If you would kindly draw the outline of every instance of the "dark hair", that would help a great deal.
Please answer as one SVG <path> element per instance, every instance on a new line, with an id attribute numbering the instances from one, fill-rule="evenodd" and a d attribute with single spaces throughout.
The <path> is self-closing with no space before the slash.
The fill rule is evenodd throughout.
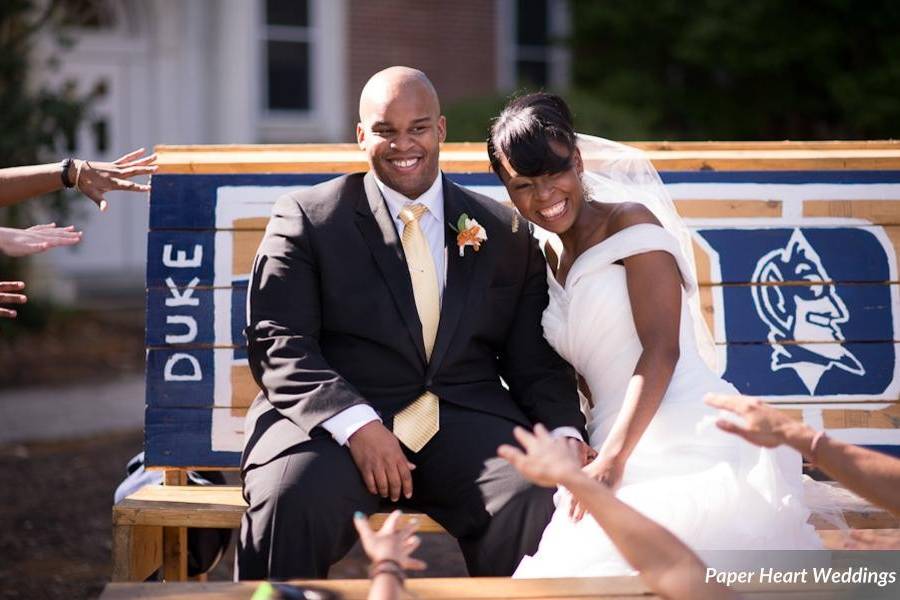
<path id="1" fill-rule="evenodd" d="M 515 171 L 526 176 L 558 173 L 571 167 L 572 157 L 576 144 L 571 112 L 564 100 L 558 95 L 542 92 L 537 92 L 518 97 L 510 101 L 493 123 L 487 145 L 492 170 L 500 177 L 503 170 L 500 157 L 505 156 Z M 567 156 L 559 156 L 550 145 L 551 141 L 557 142 L 568 150 Z"/>

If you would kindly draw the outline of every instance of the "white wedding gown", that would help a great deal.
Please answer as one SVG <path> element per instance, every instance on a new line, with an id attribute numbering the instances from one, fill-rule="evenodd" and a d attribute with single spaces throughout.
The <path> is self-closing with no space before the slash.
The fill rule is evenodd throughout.
<path id="1" fill-rule="evenodd" d="M 687 301 L 683 297 L 680 328 L 680 357 L 668 388 L 656 414 L 628 460 L 616 497 L 667 528 L 704 558 L 704 551 L 728 550 L 817 549 L 822 546 L 812 526 L 806 524 L 809 513 L 803 502 L 800 456 L 789 450 L 763 450 L 714 427 L 718 412 L 702 402 L 705 392 L 736 393 L 735 388 L 712 372 L 699 356 Z M 614 262 L 639 253 L 662 250 L 675 256 L 688 290 L 695 286 L 673 235 L 657 225 L 641 224 L 622 230 L 584 252 L 571 267 L 564 289 L 547 269 L 551 299 L 542 319 L 546 340 L 586 379 L 594 404 L 587 426 L 592 447 L 599 449 L 615 421 L 642 349 L 633 321 L 624 267 Z M 558 577 L 615 575 L 634 573 L 590 514 L 574 524 L 568 516 L 569 494 L 561 489 L 556 495 L 557 508 L 534 556 L 525 556 L 513 577 Z"/>

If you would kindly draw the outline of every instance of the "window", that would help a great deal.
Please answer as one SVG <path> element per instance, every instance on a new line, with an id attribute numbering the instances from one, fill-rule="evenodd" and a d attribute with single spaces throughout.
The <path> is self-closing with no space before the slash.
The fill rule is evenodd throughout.
<path id="1" fill-rule="evenodd" d="M 263 50 L 266 80 L 265 108 L 269 111 L 308 111 L 312 109 L 311 92 L 311 43 L 312 37 L 309 4 L 308 0 L 266 0 L 265 9 L 264 46 Z"/>
<path id="2" fill-rule="evenodd" d="M 498 86 L 502 91 L 517 88 L 566 88 L 569 83 L 569 51 L 564 42 L 570 29 L 570 11 L 569 0 L 497 0 L 497 17 L 501 27 L 498 31 L 500 43 L 498 47 L 499 57 Z"/>
<path id="3" fill-rule="evenodd" d="M 550 63 L 548 4 L 547 0 L 518 0 L 516 24 L 516 75 L 517 83 L 537 87 L 545 87 L 548 83 L 549 61 Z"/>

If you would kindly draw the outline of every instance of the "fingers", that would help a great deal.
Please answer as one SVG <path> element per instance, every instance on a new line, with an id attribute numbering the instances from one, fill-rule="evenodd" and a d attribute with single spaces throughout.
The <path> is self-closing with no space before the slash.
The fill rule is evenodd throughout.
<path id="1" fill-rule="evenodd" d="M 513 434 L 516 439 L 523 447 L 526 451 L 530 451 L 533 447 L 536 441 L 536 437 L 523 428 L 518 426 L 513 430 Z"/>
<path id="2" fill-rule="evenodd" d="M 412 558 L 407 558 L 403 565 L 404 569 L 409 570 L 423 570 L 427 568 L 427 563 L 421 560 Z"/>
<path id="3" fill-rule="evenodd" d="M 158 170 L 158 166 L 154 165 L 148 166 L 133 166 L 121 169 L 118 172 L 119 177 L 128 178 L 144 175 L 151 175 Z"/>
<path id="4" fill-rule="evenodd" d="M 410 467 L 412 463 L 406 462 L 405 465 L 401 465 L 398 469 L 401 481 L 401 491 L 404 498 L 409 499 L 412 497 L 413 489 L 413 481 Z M 413 464 L 411 468 L 415 468 Z"/>
<path id="5" fill-rule="evenodd" d="M 519 460 L 520 460 L 525 456 L 521 450 L 510 445 L 504 444 L 499 447 L 497 451 L 498 455 L 502 458 L 513 464 L 515 466 Z"/>
<path id="6" fill-rule="evenodd" d="M 375 478 L 374 471 L 368 470 L 362 473 L 363 479 L 367 489 L 371 494 L 376 495 L 378 494 L 378 491 Z"/>
<path id="7" fill-rule="evenodd" d="M 734 434 L 752 443 L 752 441 L 750 437 L 751 431 L 731 421 L 724 419 L 720 419 L 715 422 L 718 428 L 726 432 Z"/>
<path id="8" fill-rule="evenodd" d="M 17 315 L 17 311 L 0 307 L 0 318 L 7 318 L 14 319 Z"/>
<path id="9" fill-rule="evenodd" d="M 388 478 L 384 468 L 378 468 L 374 470 L 375 485 L 378 495 L 384 498 L 387 498 L 390 492 L 390 488 Z"/>
<path id="10" fill-rule="evenodd" d="M 139 157 L 144 154 L 146 148 L 142 147 L 128 153 L 113 161 L 113 164 L 118 164 L 116 165 L 127 163 Z M 155 154 L 153 155 L 155 159 Z"/>
<path id="11" fill-rule="evenodd" d="M 353 523 L 361 539 L 369 539 L 374 532 L 373 532 L 364 513 L 357 511 L 354 515 Z"/>
<path id="12" fill-rule="evenodd" d="M 709 406 L 730 411 L 739 414 L 748 406 L 748 399 L 741 396 L 728 395 L 722 394 L 706 394 L 703 401 Z"/>
<path id="13" fill-rule="evenodd" d="M 0 292 L 9 292 L 21 290 L 25 288 L 25 283 L 22 281 L 0 281 Z"/>
<path id="14" fill-rule="evenodd" d="M 149 155 L 138 160 L 132 161 L 127 166 L 148 166 L 154 164 L 158 157 L 156 153 L 154 153 Z"/>
<path id="15" fill-rule="evenodd" d="M 388 491 L 390 499 L 394 502 L 398 501 L 402 490 L 402 478 L 399 471 L 399 467 L 391 465 L 386 468 L 386 472 L 389 490 Z"/>
<path id="16" fill-rule="evenodd" d="M 394 533 L 397 527 L 398 522 L 402 514 L 402 511 L 398 509 L 391 512 L 379 531 L 381 533 Z"/>
<path id="17" fill-rule="evenodd" d="M 586 512 L 584 505 L 578 502 L 576 513 L 574 518 L 575 522 L 582 520 Z"/>
<path id="18" fill-rule="evenodd" d="M 149 192 L 151 188 L 150 185 L 137 183 L 129 180 L 115 177 L 109 179 L 114 185 L 113 189 L 125 191 L 144 191 Z"/>
<path id="19" fill-rule="evenodd" d="M 6 293 L 0 293 L 0 303 L 7 304 L 23 304 L 27 302 L 27 298 L 24 294 Z"/>

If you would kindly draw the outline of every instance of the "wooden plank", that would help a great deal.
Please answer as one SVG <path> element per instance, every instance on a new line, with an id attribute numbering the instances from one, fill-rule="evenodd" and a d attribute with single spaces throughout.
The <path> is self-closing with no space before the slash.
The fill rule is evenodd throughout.
<path id="1" fill-rule="evenodd" d="M 824 200 L 806 200 L 803 204 L 803 217 L 822 217 L 863 219 L 877 225 L 895 225 L 900 224 L 900 198 L 891 200 L 868 200 L 852 199 L 838 200 L 834 199 Z"/>
<path id="2" fill-rule="evenodd" d="M 231 388 L 232 392 L 230 405 L 232 414 L 237 417 L 243 417 L 260 390 L 252 376 L 249 365 L 234 365 L 231 370 Z"/>
<path id="3" fill-rule="evenodd" d="M 854 202 L 878 201 L 897 192 L 890 184 L 900 184 L 900 171 L 839 172 L 833 171 L 774 172 L 770 171 L 726 172 L 676 172 L 660 173 L 674 198 L 676 206 L 688 219 L 744 219 L 773 221 L 785 214 L 784 226 L 798 226 L 810 220 L 802 212 L 804 185 L 814 183 L 821 185 L 819 195 L 825 190 Z M 150 229 L 261 229 L 276 199 L 285 192 L 315 185 L 339 176 L 343 173 L 275 173 L 195 175 L 156 174 L 150 201 Z M 508 194 L 497 177 L 488 171 L 463 172 L 445 171 L 448 177 L 455 182 L 490 196 L 504 204 L 509 204 Z M 768 195 L 760 198 L 747 198 L 746 184 L 773 184 L 781 184 L 776 188 L 760 188 L 758 193 Z M 686 190 L 671 186 L 684 183 L 696 184 Z M 861 187 L 848 188 L 847 184 L 868 184 Z M 700 189 L 704 190 L 702 199 L 696 195 Z M 881 210 L 887 210 L 888 204 L 882 204 Z"/>
<path id="4" fill-rule="evenodd" d="M 677 211 L 682 218 L 702 218 L 706 219 L 717 218 L 723 219 L 746 218 L 782 218 L 783 202 L 779 200 L 737 199 L 718 200 L 714 199 L 678 199 L 674 201 Z"/>
<path id="5" fill-rule="evenodd" d="M 822 411 L 823 422 L 826 429 L 845 429 L 854 428 L 877 429 L 895 429 L 900 428 L 900 402 L 896 402 L 885 408 L 878 410 L 850 409 L 826 409 Z"/>
<path id="6" fill-rule="evenodd" d="M 149 468 L 160 467 L 198 468 L 233 468 L 239 466 L 242 435 L 239 431 L 232 437 L 232 450 L 214 450 L 212 445 L 213 421 L 213 410 L 224 411 L 231 417 L 232 408 L 211 409 L 205 408 L 157 408 L 151 407 L 146 410 L 145 423 L 145 451 L 146 463 Z"/>
<path id="7" fill-rule="evenodd" d="M 432 600 L 455 600 L 461 598 L 484 600 L 519 598 L 531 600 L 554 599 L 588 599 L 611 600 L 617 598 L 655 598 L 637 576 L 619 577 L 537 579 L 519 580 L 501 577 L 493 578 L 416 578 L 407 580 L 406 588 L 411 597 Z M 202 600 L 244 600 L 252 596 L 260 582 L 210 582 L 202 583 L 140 584 L 116 583 L 109 585 L 101 596 L 101 600 L 121 600 L 139 598 L 177 600 L 185 599 Z M 371 582 L 367 579 L 349 580 L 296 580 L 289 582 L 295 585 L 324 588 L 337 593 L 347 600 L 366 600 Z"/>
<path id="8" fill-rule="evenodd" d="M 209 468 L 228 469 L 238 468 L 243 437 L 242 429 L 244 409 L 227 406 L 202 408 L 148 408 L 145 445 L 149 468 L 168 467 L 203 469 Z M 799 410 L 803 410 L 806 419 L 817 429 L 823 426 L 823 411 L 830 411 L 825 428 L 837 438 L 864 445 L 879 446 L 881 450 L 895 454 L 900 445 L 900 430 L 896 418 L 897 408 L 886 409 L 887 402 L 864 397 L 847 399 L 838 397 L 829 401 L 810 396 L 803 402 L 798 402 L 797 397 L 789 396 L 782 399 L 774 395 L 765 399 L 775 405 L 784 406 L 795 417 L 800 417 Z M 231 439 L 230 448 L 214 451 L 211 444 L 214 413 L 235 419 L 238 429 Z M 161 418 L 167 421 L 165 425 L 158 425 Z M 871 427 L 863 423 L 873 423 Z"/>
<path id="9" fill-rule="evenodd" d="M 870 170 L 900 168 L 900 149 L 893 145 L 875 146 L 796 146 L 784 145 L 754 146 L 745 144 L 732 146 L 651 146 L 647 153 L 658 170 L 698 171 L 703 170 L 795 170 L 808 169 L 831 170 L 859 169 Z M 161 173 L 313 172 L 347 172 L 367 169 L 366 155 L 353 144 L 342 145 L 286 146 L 248 146 L 238 149 L 223 150 L 217 147 L 197 147 L 191 148 L 158 146 L 156 150 Z M 443 145 L 441 155 L 441 167 L 447 171 L 470 172 L 486 172 L 489 167 L 485 145 L 472 143 L 461 145 Z M 590 162 L 594 157 L 585 153 L 585 161 Z"/>
<path id="10" fill-rule="evenodd" d="M 161 377 L 148 378 L 148 424 L 157 425 L 155 409 L 168 409 L 172 410 L 217 407 L 229 410 L 238 409 L 233 415 L 243 418 L 244 410 L 255 397 L 258 390 L 245 361 L 236 362 L 229 360 L 235 351 L 226 347 L 201 351 L 222 357 L 220 361 L 227 362 L 230 366 L 219 375 L 213 372 L 203 374 L 203 381 L 171 382 L 161 381 Z M 841 400 L 839 396 L 827 397 L 828 401 L 860 403 L 869 402 L 884 402 L 892 399 L 879 396 L 892 380 L 895 362 L 900 353 L 900 343 L 877 343 L 820 344 L 804 346 L 806 350 L 818 352 L 820 356 L 838 356 L 836 349 L 840 347 L 860 361 L 866 371 L 862 376 L 844 371 L 835 374 L 841 376 L 842 395 L 846 396 L 853 393 L 845 390 L 859 389 L 852 398 Z M 768 344 L 731 344 L 721 348 L 725 354 L 726 378 L 733 372 L 754 382 L 758 395 L 777 399 L 779 395 L 791 396 L 791 401 L 797 402 L 796 396 L 805 396 L 805 402 L 824 402 L 804 390 L 791 394 L 766 393 L 770 377 L 787 378 L 796 377 L 789 367 L 773 372 L 771 368 L 773 346 Z M 169 355 L 174 351 L 151 348 L 148 352 L 148 364 L 156 364 L 165 361 L 156 357 Z M 229 381 L 230 394 L 216 397 L 216 384 L 218 376 Z M 730 371 L 726 367 L 742 361 L 751 361 L 742 369 Z M 790 353 L 798 344 L 783 346 Z M 178 419 L 173 413 L 165 418 Z M 170 422 L 165 420 L 158 424 L 165 426 Z M 868 397 L 864 390 L 870 390 Z M 854 388 L 854 380 L 858 385 Z"/>
<path id="11" fill-rule="evenodd" d="M 154 348 L 245 348 L 246 340 L 243 333 L 246 326 L 246 286 L 242 283 L 228 288 L 194 288 L 190 295 L 197 302 L 196 306 L 171 308 L 165 304 L 173 295 L 172 290 L 155 288 L 147 291 L 146 347 Z M 754 295 L 779 299 L 796 295 L 808 298 L 813 295 L 805 290 L 816 284 L 757 285 L 699 286 L 701 311 L 717 344 L 736 343 L 769 343 L 769 329 L 755 306 Z M 837 321 L 845 342 L 881 342 L 896 341 L 893 325 L 894 314 L 900 313 L 900 307 L 892 300 L 900 294 L 899 284 L 842 283 L 835 286 L 832 292 L 847 310 L 846 319 Z M 215 329 L 214 312 L 228 309 L 227 327 Z M 716 329 L 716 304 L 721 301 L 725 307 L 723 319 L 725 329 Z M 822 342 L 822 337 L 808 337 L 793 340 L 787 343 Z M 763 292 L 753 287 L 766 287 Z M 197 333 L 187 337 L 195 328 Z M 215 337 L 224 333 L 225 337 Z"/>
<path id="12" fill-rule="evenodd" d="M 187 558 L 188 551 L 187 544 L 187 527 L 163 527 L 163 579 L 168 582 L 181 581 L 186 581 L 188 577 Z"/>
<path id="13" fill-rule="evenodd" d="M 240 526 L 240 522 L 247 505 L 242 495 L 240 486 L 186 486 L 146 486 L 120 502 L 113 508 L 113 521 L 116 526 L 155 526 L 176 527 L 187 526 L 205 528 L 235 528 Z M 425 533 L 444 533 L 444 528 L 425 514 L 407 513 L 401 517 L 402 524 L 414 519 L 418 521 L 418 531 Z M 375 530 L 380 529 L 388 515 L 384 513 L 375 513 L 370 518 L 370 524 Z"/>
<path id="14" fill-rule="evenodd" d="M 111 577 L 112 581 L 143 581 L 160 568 L 162 561 L 162 527 L 143 525 L 134 526 L 114 524 L 112 534 L 112 570 Z"/>
<path id="15" fill-rule="evenodd" d="M 755 141 L 658 141 L 638 140 L 621 142 L 628 145 L 645 150 L 667 151 L 672 150 L 779 150 L 802 149 L 806 150 L 889 149 L 900 149 L 900 140 L 887 139 L 883 140 L 821 140 L 809 141 L 799 140 Z M 340 143 L 268 144 L 215 144 L 193 145 L 163 144 L 155 146 L 154 152 L 165 153 L 169 152 L 200 153 L 210 151 L 226 153 L 238 153 L 251 152 L 263 148 L 275 151 L 292 152 L 305 149 L 318 152 L 341 151 L 358 151 L 357 143 Z M 442 152 L 481 150 L 485 142 L 476 142 L 448 142 L 441 145 Z"/>
<path id="16" fill-rule="evenodd" d="M 900 550 L 900 529 L 863 529 L 854 527 L 854 532 L 860 534 L 880 550 Z M 861 546 L 851 537 L 849 533 L 842 530 L 821 530 L 817 532 L 827 550 L 838 550 L 853 549 L 864 550 L 869 549 L 865 544 Z"/>
<path id="17" fill-rule="evenodd" d="M 841 283 L 883 283 L 900 281 L 892 265 L 900 264 L 900 225 L 876 226 L 811 224 L 800 227 L 698 226 L 693 228 L 698 280 L 701 285 L 736 285 L 752 283 L 755 269 L 759 260 L 775 251 L 783 251 L 783 261 L 790 259 L 791 241 L 799 230 L 803 246 L 813 248 L 826 274 L 825 281 Z M 161 230 L 148 233 L 148 253 L 147 288 L 165 290 L 173 286 L 177 288 L 229 287 L 248 278 L 256 251 L 263 237 L 263 230 L 172 231 Z M 164 267 L 161 258 L 165 252 L 200 258 L 194 267 L 175 269 Z M 784 283 L 811 284 L 808 280 L 790 270 L 782 273 Z M 224 252 L 230 266 L 230 272 L 216 272 L 216 252 Z"/>

